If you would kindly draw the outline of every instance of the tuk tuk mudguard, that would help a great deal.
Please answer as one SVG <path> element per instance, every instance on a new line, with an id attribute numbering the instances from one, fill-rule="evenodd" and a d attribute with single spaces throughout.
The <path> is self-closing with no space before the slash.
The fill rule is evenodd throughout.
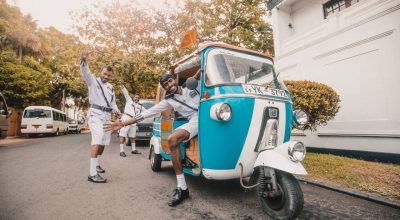
<path id="1" fill-rule="evenodd" d="M 161 146 L 160 139 L 158 137 L 154 136 L 152 136 L 152 138 L 150 140 L 150 147 L 153 147 L 154 151 L 156 154 L 160 154 L 161 152 L 160 153 Z"/>
<path id="2" fill-rule="evenodd" d="M 286 143 L 280 145 L 275 148 L 276 149 L 266 150 L 260 152 L 254 164 L 254 168 L 261 166 L 268 167 L 283 171 L 285 172 L 294 174 L 299 175 L 307 175 L 307 173 L 305 169 L 300 162 L 293 162 L 289 157 L 287 153 L 290 142 L 286 142 Z"/>

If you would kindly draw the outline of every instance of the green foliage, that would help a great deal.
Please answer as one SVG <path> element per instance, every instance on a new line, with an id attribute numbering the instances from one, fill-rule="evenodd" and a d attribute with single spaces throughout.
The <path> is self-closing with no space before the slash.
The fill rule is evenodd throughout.
<path id="1" fill-rule="evenodd" d="M 6 98 L 10 106 L 18 109 L 22 109 L 30 105 L 50 105 L 49 96 L 53 89 L 51 82 L 52 76 L 49 70 L 37 63 L 36 64 L 32 58 L 23 59 L 23 63 L 27 63 L 34 68 L 19 63 L 19 60 L 14 55 L 4 54 L 0 54 L 0 89 Z"/>
<path id="2" fill-rule="evenodd" d="M 325 126 L 329 120 L 333 120 L 339 110 L 340 106 L 340 98 L 338 94 L 330 87 L 324 84 L 315 82 L 298 80 L 300 81 L 285 80 L 284 82 L 292 96 L 294 104 L 294 109 L 304 110 L 309 116 L 309 122 L 301 129 L 304 130 L 308 129 L 314 131 L 317 129 L 317 126 Z"/>
<path id="3" fill-rule="evenodd" d="M 7 62 L 14 63 L 15 67 L 8 64 L 2 63 L 3 68 L 10 68 L 8 76 L 16 76 L 12 74 L 17 66 L 21 65 L 26 67 L 24 73 L 30 75 L 32 71 L 32 77 L 37 77 L 33 71 L 39 72 L 43 75 L 41 79 L 45 81 L 51 89 L 49 94 L 40 97 L 47 97 L 47 104 L 60 109 L 61 105 L 63 90 L 65 93 L 66 97 L 71 97 L 75 99 L 78 106 L 87 106 L 87 100 L 84 99 L 87 95 L 87 89 L 80 76 L 78 62 L 82 44 L 76 36 L 64 34 L 52 27 L 43 29 L 38 29 L 34 20 L 28 15 L 23 15 L 18 7 L 8 5 L 5 0 L 0 0 L 0 52 L 7 54 L 18 54 L 18 62 L 16 62 L 15 57 L 7 56 L 2 55 L 2 62 Z M 23 103 L 14 103 L 18 106 L 26 105 Z M 37 99 L 38 103 L 43 103 L 42 99 Z M 32 100 L 24 102 L 32 103 Z M 1 77 L 5 80 L 6 75 Z"/>
<path id="4" fill-rule="evenodd" d="M 192 0 L 176 1 L 165 1 L 162 9 L 156 9 L 137 7 L 138 3 L 134 0 L 124 2 L 118 1 L 107 3 L 96 2 L 73 15 L 75 26 L 83 40 L 89 42 L 92 52 L 90 62 L 91 70 L 96 73 L 103 65 L 112 65 L 114 69 L 114 84 L 121 79 L 131 93 L 138 93 L 144 98 L 154 98 L 158 79 L 162 72 L 168 69 L 169 65 L 184 55 L 193 51 L 195 49 L 179 49 L 181 39 L 185 32 L 195 25 L 199 41 L 219 41 L 263 52 L 267 50 L 273 52 L 272 31 L 271 26 L 265 22 L 266 13 L 264 0 L 245 1 L 239 0 L 226 0 L 196 1 Z"/>

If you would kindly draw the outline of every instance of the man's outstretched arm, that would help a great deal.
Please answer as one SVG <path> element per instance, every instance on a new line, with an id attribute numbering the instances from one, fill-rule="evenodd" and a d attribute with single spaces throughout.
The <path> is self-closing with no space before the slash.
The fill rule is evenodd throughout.
<path id="1" fill-rule="evenodd" d="M 152 117 L 163 111 L 168 109 L 173 108 L 166 100 L 164 100 L 159 103 L 151 108 L 142 113 L 137 115 L 133 118 L 123 121 L 117 121 L 107 124 L 104 125 L 104 129 L 107 131 L 111 130 L 112 131 L 116 131 L 123 127 L 128 125 L 135 124 L 145 119 L 146 118 Z"/>
<path id="2" fill-rule="evenodd" d="M 120 82 L 120 87 L 126 101 L 127 103 L 130 99 L 130 101 L 132 100 L 130 96 L 129 97 L 129 93 L 125 86 L 121 83 Z"/>
<path id="3" fill-rule="evenodd" d="M 91 85 L 93 82 L 93 76 L 90 72 L 87 61 L 88 56 L 88 52 L 87 51 L 83 51 L 81 54 L 80 63 L 80 70 L 81 74 L 86 82 L 88 84 L 86 85 Z"/>

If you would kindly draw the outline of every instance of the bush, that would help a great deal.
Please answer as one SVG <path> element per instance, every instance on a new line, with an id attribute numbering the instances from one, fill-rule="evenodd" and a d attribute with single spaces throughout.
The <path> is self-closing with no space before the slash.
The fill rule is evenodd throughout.
<path id="1" fill-rule="evenodd" d="M 330 87 L 324 84 L 315 82 L 301 80 L 297 81 L 288 80 L 284 82 L 292 96 L 294 106 L 293 106 L 295 110 L 299 109 L 305 111 L 309 117 L 309 122 L 300 130 L 308 130 L 315 131 L 317 128 L 317 126 L 325 126 L 327 122 L 331 120 L 335 117 L 339 110 L 340 106 L 340 98 L 338 94 Z"/>

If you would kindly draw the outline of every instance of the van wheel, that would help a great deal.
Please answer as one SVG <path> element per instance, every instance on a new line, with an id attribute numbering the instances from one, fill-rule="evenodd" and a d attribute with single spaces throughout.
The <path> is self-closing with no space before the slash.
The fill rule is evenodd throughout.
<path id="1" fill-rule="evenodd" d="M 154 150 L 154 146 L 151 146 L 150 153 L 149 158 L 150 156 L 151 169 L 155 172 L 156 172 L 160 171 L 161 167 L 162 160 L 162 156 L 160 154 L 156 154 Z"/>
<path id="2" fill-rule="evenodd" d="M 28 134 L 28 137 L 33 138 L 37 137 L 39 135 L 35 134 Z"/>

